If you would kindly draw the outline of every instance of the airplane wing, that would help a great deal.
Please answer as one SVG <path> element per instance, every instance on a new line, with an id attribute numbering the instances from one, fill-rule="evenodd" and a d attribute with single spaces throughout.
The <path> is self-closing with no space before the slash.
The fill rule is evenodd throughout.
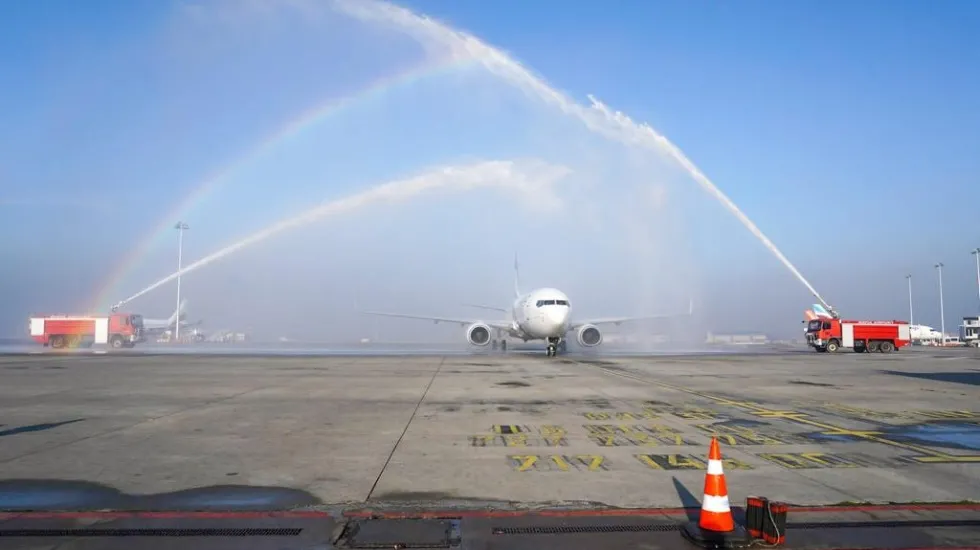
<path id="1" fill-rule="evenodd" d="M 464 306 L 476 308 L 489 310 L 498 311 L 505 313 L 509 312 L 507 309 L 503 308 L 485 305 L 464 303 Z"/>
<path id="2" fill-rule="evenodd" d="M 491 321 L 472 319 L 458 319 L 441 317 L 425 316 L 386 312 L 364 311 L 363 314 L 379 316 L 404 318 L 431 321 L 437 324 L 441 322 L 446 323 L 457 324 L 465 326 L 480 322 L 484 323 L 492 328 L 506 330 L 511 330 L 511 321 Z"/>
<path id="3" fill-rule="evenodd" d="M 592 319 L 578 320 L 570 324 L 568 330 L 574 330 L 584 325 L 590 324 L 594 325 L 609 324 L 617 325 L 627 322 L 635 322 L 687 316 L 693 315 L 693 299 L 689 303 L 689 309 L 687 313 L 661 314 L 657 314 L 642 316 L 620 317 L 592 318 Z"/>

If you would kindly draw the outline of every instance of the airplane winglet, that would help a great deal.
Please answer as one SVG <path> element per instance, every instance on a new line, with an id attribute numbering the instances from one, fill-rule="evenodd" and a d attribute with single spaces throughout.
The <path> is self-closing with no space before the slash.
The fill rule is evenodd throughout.
<path id="1" fill-rule="evenodd" d="M 689 310 L 688 315 L 693 315 L 694 306 L 693 303 L 693 298 L 690 298 L 689 301 Z"/>

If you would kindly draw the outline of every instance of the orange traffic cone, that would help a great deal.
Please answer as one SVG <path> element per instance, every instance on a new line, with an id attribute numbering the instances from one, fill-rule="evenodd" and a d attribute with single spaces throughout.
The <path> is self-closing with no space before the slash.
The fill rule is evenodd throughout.
<path id="1" fill-rule="evenodd" d="M 702 505 L 699 521 L 686 524 L 682 530 L 683 535 L 694 543 L 706 548 L 737 548 L 745 545 L 748 541 L 744 528 L 736 525 L 730 508 L 720 449 L 716 439 L 712 437 L 708 458 L 708 464 L 705 478 Z"/>

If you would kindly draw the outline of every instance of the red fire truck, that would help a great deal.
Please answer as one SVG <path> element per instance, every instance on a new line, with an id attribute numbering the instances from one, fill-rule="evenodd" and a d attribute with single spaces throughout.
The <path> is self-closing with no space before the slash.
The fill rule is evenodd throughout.
<path id="1" fill-rule="evenodd" d="M 63 348 L 89 347 L 95 344 L 108 344 L 114 348 L 132 347 L 143 339 L 143 320 L 141 315 L 122 313 L 112 313 L 106 316 L 79 316 L 57 315 L 38 316 L 30 318 L 29 328 L 32 339 L 45 346 L 58 349 Z"/>
<path id="2" fill-rule="evenodd" d="M 858 353 L 871 352 L 889 353 L 910 344 L 910 325 L 904 321 L 866 321 L 842 320 L 831 318 L 818 318 L 809 321 L 806 336 L 808 345 L 820 352 L 835 352 L 842 348 L 849 348 Z"/>

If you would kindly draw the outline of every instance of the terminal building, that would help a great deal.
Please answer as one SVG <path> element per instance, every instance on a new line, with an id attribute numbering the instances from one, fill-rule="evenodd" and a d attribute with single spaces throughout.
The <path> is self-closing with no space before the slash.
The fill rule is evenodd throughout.
<path id="1" fill-rule="evenodd" d="M 963 317 L 963 323 L 959 326 L 960 334 L 960 341 L 970 345 L 977 346 L 980 342 L 980 317 L 976 316 L 970 317 Z"/>

